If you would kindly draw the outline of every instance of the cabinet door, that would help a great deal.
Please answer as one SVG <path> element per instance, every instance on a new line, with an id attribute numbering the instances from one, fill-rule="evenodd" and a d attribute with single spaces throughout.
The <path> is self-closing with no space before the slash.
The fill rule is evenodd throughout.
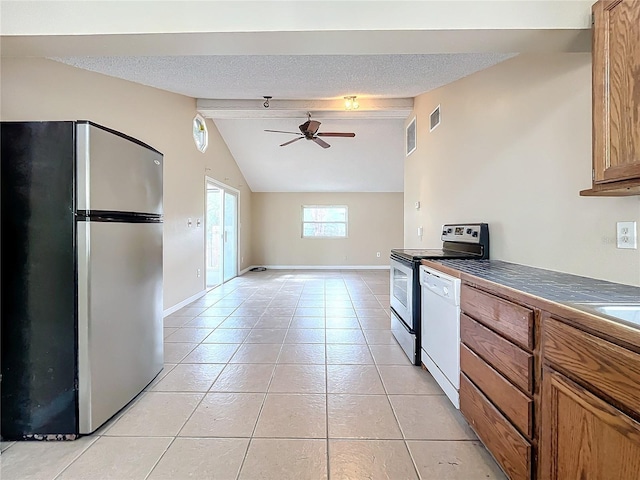
<path id="1" fill-rule="evenodd" d="M 594 184 L 605 183 L 628 179 L 640 178 L 640 2 L 636 0 L 601 0 L 593 6 L 594 20 L 593 53 L 593 148 Z"/>
<path id="2" fill-rule="evenodd" d="M 617 409 L 562 375 L 546 367 L 543 374 L 543 392 L 540 478 L 552 480 L 577 479 L 595 479 L 637 480 L 640 469 L 640 424 Z"/>

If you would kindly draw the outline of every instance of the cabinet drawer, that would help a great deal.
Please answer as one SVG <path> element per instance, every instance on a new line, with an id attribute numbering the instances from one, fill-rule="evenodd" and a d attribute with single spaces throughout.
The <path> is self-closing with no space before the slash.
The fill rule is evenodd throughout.
<path id="1" fill-rule="evenodd" d="M 527 308 L 502 299 L 468 286 L 463 286 L 461 290 L 461 310 L 465 313 L 495 330 L 514 342 L 530 350 L 534 349 L 534 336 L 533 332 L 534 320 L 533 311 Z"/>
<path id="2" fill-rule="evenodd" d="M 503 469 L 512 480 L 529 479 L 531 475 L 532 455 L 531 445 L 488 400 L 473 384 L 463 373 L 460 384 L 460 410 L 469 422 L 478 436 Z"/>
<path id="3" fill-rule="evenodd" d="M 585 382 L 612 399 L 639 414 L 640 411 L 640 355 L 624 348 L 579 330 L 552 318 L 545 318 L 543 325 L 542 344 L 543 358 L 545 362 L 549 362 L 566 371 Z"/>
<path id="4" fill-rule="evenodd" d="M 521 392 L 506 379 L 463 344 L 460 351 L 461 370 L 522 433 L 531 438 L 533 434 L 533 400 Z"/>
<path id="5" fill-rule="evenodd" d="M 499 372 L 524 391 L 533 394 L 533 355 L 525 351 L 462 313 L 460 322 L 461 326 L 461 341 Z"/>

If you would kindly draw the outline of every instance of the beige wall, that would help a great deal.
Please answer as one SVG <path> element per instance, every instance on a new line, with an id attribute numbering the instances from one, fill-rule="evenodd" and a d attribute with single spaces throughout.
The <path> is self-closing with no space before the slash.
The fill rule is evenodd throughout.
<path id="1" fill-rule="evenodd" d="M 370 266 L 376 265 L 387 266 L 390 248 L 402 247 L 403 215 L 403 193 L 254 193 L 252 198 L 253 256 L 255 265 L 300 266 L 351 266 L 355 265 Z M 301 239 L 301 209 L 302 205 L 348 205 L 348 239 Z M 381 253 L 380 259 L 375 256 L 377 252 Z"/>
<path id="2" fill-rule="evenodd" d="M 638 250 L 618 250 L 615 244 L 616 221 L 640 221 L 640 197 L 608 198 L 579 197 L 579 190 L 590 187 L 591 163 L 591 62 L 588 54 L 557 54 L 543 56 L 523 55 L 418 97 L 415 104 L 418 129 L 417 150 L 405 161 L 405 247 L 438 246 L 440 226 L 446 222 L 487 221 L 490 225 L 492 258 L 640 286 L 640 254 Z M 428 116 L 437 104 L 441 105 L 442 124 L 430 134 L 428 127 Z M 417 239 L 417 226 L 424 226 L 423 240 Z M 416 200 L 423 203 L 419 212 L 413 207 Z"/>
<path id="3" fill-rule="evenodd" d="M 204 178 L 205 174 L 241 190 L 241 254 L 245 259 L 243 267 L 251 264 L 249 235 L 250 227 L 251 193 L 240 171 L 212 122 L 208 121 L 210 147 L 204 155 L 197 151 L 192 140 L 192 119 L 196 112 L 194 99 L 75 68 L 44 59 L 21 59 L 3 58 L 1 74 L 1 120 L 62 120 L 87 119 L 133 136 L 164 153 L 164 199 L 165 217 L 164 240 L 164 307 L 168 308 L 203 290 L 204 276 L 196 277 L 197 268 L 204 272 L 204 228 L 195 228 L 195 218 L 204 218 Z M 188 217 L 194 219 L 194 227 L 187 227 Z"/>

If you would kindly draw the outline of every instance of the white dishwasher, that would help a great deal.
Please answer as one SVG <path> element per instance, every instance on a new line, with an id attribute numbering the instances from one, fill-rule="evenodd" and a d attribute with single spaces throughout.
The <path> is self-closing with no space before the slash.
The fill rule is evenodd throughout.
<path id="1" fill-rule="evenodd" d="M 421 337 L 422 361 L 426 367 L 451 401 L 459 410 L 460 344 L 460 279 L 445 274 L 421 265 L 420 270 L 420 279 L 422 299 L 421 308 Z"/>

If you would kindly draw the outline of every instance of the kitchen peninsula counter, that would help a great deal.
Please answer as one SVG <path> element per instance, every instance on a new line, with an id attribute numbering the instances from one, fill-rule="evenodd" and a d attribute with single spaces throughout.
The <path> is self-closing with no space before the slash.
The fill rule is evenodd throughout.
<path id="1" fill-rule="evenodd" d="M 626 320 L 596 312 L 589 304 L 623 305 L 640 303 L 640 288 L 632 286 L 494 260 L 423 260 L 422 264 L 461 279 L 460 318 L 460 410 L 481 440 L 511 479 L 561 480 L 567 478 L 605 478 L 636 480 L 640 462 L 640 327 L 632 315 Z"/>

